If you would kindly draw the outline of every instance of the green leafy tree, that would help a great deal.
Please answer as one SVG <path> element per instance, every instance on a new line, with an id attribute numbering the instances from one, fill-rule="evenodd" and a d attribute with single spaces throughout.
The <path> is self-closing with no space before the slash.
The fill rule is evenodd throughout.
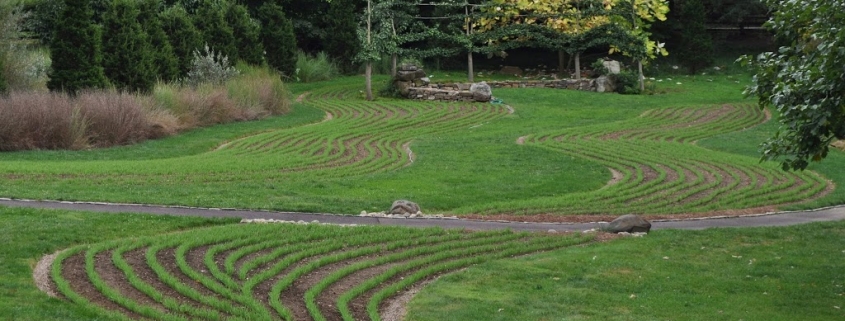
<path id="1" fill-rule="evenodd" d="M 262 44 L 259 40 L 260 26 L 256 20 L 252 19 L 246 7 L 238 4 L 233 4 L 228 8 L 226 18 L 228 23 L 232 28 L 236 43 L 240 60 L 253 65 L 261 65 L 264 61 L 264 49 Z"/>
<path id="2" fill-rule="evenodd" d="M 356 12 L 356 0 L 332 0 L 329 6 L 327 14 L 328 17 L 324 42 L 324 49 L 331 59 L 336 62 L 343 73 L 348 73 L 355 72 L 357 69 L 352 60 L 360 48 L 360 43 L 357 38 L 356 32 L 358 24 L 358 20 Z"/>
<path id="3" fill-rule="evenodd" d="M 103 64 L 105 74 L 115 87 L 121 90 L 149 92 L 153 87 L 156 80 L 155 68 L 153 65 L 155 57 L 146 34 L 138 21 L 139 9 L 136 3 L 131 0 L 115 0 L 104 16 L 103 27 L 104 27 L 103 44 L 104 57 Z"/>
<path id="4" fill-rule="evenodd" d="M 175 54 L 169 38 L 163 28 L 161 20 L 159 16 L 161 3 L 160 0 L 142 0 L 139 5 L 140 10 L 138 19 L 144 31 L 146 31 L 154 58 L 153 66 L 157 77 L 165 81 L 170 81 L 178 79 L 179 75 L 179 61 Z"/>
<path id="5" fill-rule="evenodd" d="M 775 12 L 767 25 L 782 45 L 777 52 L 764 53 L 755 58 L 745 57 L 744 63 L 753 63 L 757 70 L 753 85 L 746 89 L 746 94 L 757 96 L 761 107 L 770 106 L 777 110 L 780 115 L 781 127 L 775 135 L 762 145 L 763 159 L 780 159 L 784 169 L 803 170 L 809 165 L 809 161 L 819 161 L 827 156 L 831 142 L 835 139 L 845 139 L 845 53 L 843 49 L 843 27 L 845 23 L 845 0 L 764 0 Z"/>
<path id="6" fill-rule="evenodd" d="M 232 27 L 226 22 L 226 12 L 229 5 L 228 1 L 224 0 L 201 0 L 194 16 L 194 22 L 198 30 L 202 33 L 204 42 L 213 50 L 229 58 L 230 62 L 239 60 L 237 45 Z"/>
<path id="7" fill-rule="evenodd" d="M 684 0 L 680 5 L 678 25 L 681 29 L 679 43 L 675 52 L 678 58 L 679 63 L 687 68 L 690 74 L 694 74 L 713 63 L 713 50 L 712 41 L 706 29 L 705 22 L 705 16 L 706 12 L 701 0 Z"/>
<path id="8" fill-rule="evenodd" d="M 292 24 L 285 14 L 281 6 L 268 2 L 263 5 L 259 10 L 259 19 L 261 23 L 260 39 L 263 44 L 266 51 L 266 59 L 268 64 L 273 68 L 289 76 L 293 75 L 295 71 L 297 46 Z"/>
<path id="9" fill-rule="evenodd" d="M 183 7 L 179 5 L 175 5 L 164 10 L 161 14 L 161 20 L 163 28 L 167 36 L 177 60 L 178 75 L 177 78 L 182 78 L 186 76 L 191 67 L 193 59 L 193 53 L 203 47 L 203 40 L 202 35 L 194 25 L 191 17 Z"/>
<path id="10" fill-rule="evenodd" d="M 65 6 L 56 24 L 50 47 L 52 68 L 48 75 L 50 79 L 47 84 L 50 90 L 74 93 L 81 89 L 103 87 L 108 84 L 102 66 L 101 30 L 92 23 L 92 11 L 87 0 L 65 0 Z"/>

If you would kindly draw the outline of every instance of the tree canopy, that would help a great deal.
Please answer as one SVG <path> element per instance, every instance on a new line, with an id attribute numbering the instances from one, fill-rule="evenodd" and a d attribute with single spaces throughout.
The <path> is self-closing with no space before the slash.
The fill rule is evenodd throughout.
<path id="1" fill-rule="evenodd" d="M 50 90 L 63 91 L 74 93 L 81 89 L 103 87 L 107 85 L 107 80 L 104 74 L 102 64 L 101 31 L 93 22 L 93 13 L 88 0 L 65 0 L 65 5 L 57 21 L 55 30 L 50 46 L 52 65 L 47 85 Z"/>
<path id="2" fill-rule="evenodd" d="M 803 170 L 809 165 L 808 161 L 819 161 L 827 156 L 830 144 L 835 139 L 845 139 L 845 59 L 845 28 L 845 0 L 764 0 L 775 12 L 767 25 L 782 45 L 777 52 L 766 52 L 755 58 L 745 57 L 745 62 L 753 64 L 757 71 L 752 86 L 747 88 L 746 93 L 758 97 L 761 107 L 772 106 L 780 115 L 781 127 L 775 135 L 762 145 L 763 159 L 780 159 L 784 169 Z"/>

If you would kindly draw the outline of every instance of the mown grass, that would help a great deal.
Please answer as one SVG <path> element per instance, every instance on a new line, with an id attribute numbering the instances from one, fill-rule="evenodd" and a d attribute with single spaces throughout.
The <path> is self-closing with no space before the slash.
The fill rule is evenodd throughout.
<path id="1" fill-rule="evenodd" d="M 661 230 L 642 238 L 629 238 L 529 256 L 517 259 L 488 262 L 442 278 L 425 288 L 410 304 L 407 320 L 741 320 L 837 320 L 845 317 L 845 277 L 840 273 L 845 267 L 845 222 L 810 224 L 792 227 L 733 229 L 713 229 L 701 231 Z"/>
<path id="2" fill-rule="evenodd" d="M 252 123 L 223 125 L 137 146 L 91 151 L 0 153 L 0 173 L 5 174 L 0 195 L 24 198 L 128 202 L 343 213 L 384 210 L 395 199 L 409 198 L 421 204 L 425 212 L 480 213 L 586 213 L 582 210 L 572 210 L 562 198 L 577 199 L 584 193 L 600 190 L 611 178 L 608 163 L 537 140 L 538 144 L 516 145 L 517 137 L 550 134 L 577 134 L 579 130 L 613 130 L 614 124 L 636 123 L 644 112 L 730 104 L 737 106 L 754 104 L 741 96 L 742 86 L 750 81 L 749 75 L 720 75 L 656 77 L 653 84 L 664 94 L 631 96 L 539 89 L 497 89 L 494 94 L 516 110 L 510 115 L 502 105 L 473 104 L 460 111 L 452 105 L 381 98 L 375 102 L 365 102 L 361 96 L 361 77 L 346 77 L 329 82 L 289 84 L 295 95 L 306 94 L 304 103 L 296 104 L 292 114 Z M 691 141 L 743 128 L 724 129 L 714 123 L 691 136 L 685 145 L 668 148 L 657 157 L 695 162 L 695 158 L 706 157 L 709 164 L 739 163 L 746 174 L 734 174 L 734 182 L 759 166 L 767 183 L 813 181 L 812 187 L 783 196 L 760 196 L 741 202 L 734 200 L 669 208 L 655 205 L 638 209 L 642 213 L 671 213 L 728 209 L 797 202 L 818 192 L 820 184 L 812 173 L 789 176 L 778 172 L 774 163 L 758 164 L 756 154 L 710 153 L 705 142 L 690 147 Z M 771 132 L 770 125 L 727 135 L 742 137 L 730 140 L 733 149 L 754 149 L 758 143 L 754 135 Z M 674 197 L 695 196 L 700 186 L 677 185 L 664 191 Z M 812 204 L 842 204 L 842 194 L 836 192 Z M 653 165 L 651 160 L 624 152 L 630 160 Z M 611 208 L 594 209 L 603 213 L 625 212 L 618 204 Z M 602 148 L 607 156 L 626 146 L 609 145 Z M 841 174 L 820 170 L 827 177 L 838 183 Z M 639 174 L 633 171 L 625 177 L 636 183 Z M 335 119 L 318 124 L 327 111 Z M 670 138 L 665 133 L 636 139 Z M 414 153 L 414 162 L 408 160 L 406 146 Z M 710 180 L 707 185 L 718 189 L 719 180 Z M 834 154 L 829 163 L 834 167 L 840 162 Z M 654 168 L 664 176 L 671 174 L 660 168 Z M 636 193 L 645 194 L 655 190 L 641 189 Z"/>

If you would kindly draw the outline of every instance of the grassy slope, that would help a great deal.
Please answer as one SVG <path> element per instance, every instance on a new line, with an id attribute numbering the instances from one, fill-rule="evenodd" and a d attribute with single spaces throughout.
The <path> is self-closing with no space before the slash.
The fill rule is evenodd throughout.
<path id="1" fill-rule="evenodd" d="M 845 222 L 811 224 L 793 227 L 739 229 L 713 229 L 701 231 L 660 230 L 642 238 L 629 238 L 598 244 L 478 265 L 459 273 L 446 276 L 424 289 L 410 304 L 408 320 L 741 320 L 836 320 L 845 318 L 845 276 L 840 272 L 845 270 Z"/>
<path id="2" fill-rule="evenodd" d="M 772 120 L 762 125 L 743 132 L 735 132 L 717 136 L 700 141 L 698 145 L 710 149 L 759 158 L 761 154 L 759 148 L 760 144 L 769 138 L 778 130 L 779 124 L 776 113 Z M 845 173 L 842 169 L 842 165 L 845 161 L 845 153 L 832 147 L 827 158 L 820 162 L 811 162 L 807 169 L 820 173 L 835 183 L 837 187 L 830 195 L 808 203 L 785 206 L 785 210 L 798 210 L 845 204 L 845 188 L 841 188 L 845 180 Z"/>
<path id="3" fill-rule="evenodd" d="M 143 215 L 127 215 L 45 210 L 7 208 L 0 206 L 0 241 L 3 245 L 0 249 L 0 274 L 2 278 L 0 285 L 0 319 L 7 320 L 95 320 L 103 318 L 96 313 L 56 299 L 51 299 L 37 289 L 32 279 L 32 270 L 41 256 L 78 244 L 92 243 L 112 239 L 130 237 L 153 235 L 196 227 L 235 222 L 231 219 L 209 219 Z"/>
<path id="4" fill-rule="evenodd" d="M 356 213 L 362 210 L 382 210 L 395 199 L 409 198 L 423 204 L 428 212 L 446 211 L 474 204 L 556 195 L 597 189 L 611 178 L 607 169 L 595 163 L 542 149 L 514 144 L 518 137 L 537 132 L 602 123 L 635 117 L 647 109 L 684 106 L 695 106 L 743 101 L 738 83 L 748 82 L 747 78 L 722 76 L 711 78 L 678 76 L 654 84 L 667 94 L 648 96 L 626 96 L 543 89 L 497 89 L 494 94 L 516 109 L 516 113 L 476 125 L 453 134 L 425 135 L 414 138 L 411 147 L 418 158 L 414 165 L 394 171 L 349 177 L 316 179 L 305 176 L 276 181 L 259 176 L 227 182 L 206 181 L 202 174 L 183 179 L 158 178 L 154 181 L 143 178 L 123 177 L 115 180 L 75 178 L 24 180 L 9 181 L 0 187 L 0 195 L 27 198 L 113 201 L 224 207 L 254 208 L 345 213 Z M 255 122 L 225 125 L 193 131 L 182 136 L 131 146 L 103 150 L 6 153 L 0 155 L 0 160 L 34 173 L 54 165 L 59 172 L 72 168 L 80 168 L 74 173 L 85 172 L 89 161 L 111 168 L 125 165 L 121 171 L 132 173 L 154 170 L 175 170 L 172 164 L 188 168 L 197 163 L 194 159 L 224 142 L 254 132 L 291 127 L 317 121 L 323 117 L 319 110 L 299 104 L 291 115 Z M 290 87 L 297 94 L 320 89 L 326 86 L 360 85 L 360 77 L 348 77 L 326 83 L 296 84 Z M 167 162 L 167 159 L 184 159 L 180 162 Z M 170 169 L 154 169 L 165 165 Z"/>

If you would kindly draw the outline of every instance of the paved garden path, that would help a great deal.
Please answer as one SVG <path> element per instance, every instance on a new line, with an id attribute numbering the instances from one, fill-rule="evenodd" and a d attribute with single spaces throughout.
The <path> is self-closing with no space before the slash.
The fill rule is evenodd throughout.
<path id="1" fill-rule="evenodd" d="M 432 218 L 406 219 L 369 217 L 327 214 L 260 211 L 229 209 L 174 207 L 151 205 L 99 203 L 91 202 L 70 202 L 19 200 L 0 198 L 0 205 L 12 207 L 47 208 L 51 209 L 78 210 L 108 213 L 143 213 L 161 215 L 212 217 L 232 217 L 246 219 L 268 219 L 290 221 L 299 221 L 341 224 L 382 225 L 398 225 L 396 226 L 459 228 L 475 230 L 508 229 L 523 231 L 581 231 L 599 227 L 597 223 L 535 223 L 501 222 L 455 219 L 436 219 Z M 702 229 L 716 227 L 742 227 L 794 225 L 820 221 L 832 221 L 845 219 L 845 205 L 810 211 L 782 212 L 773 214 L 684 220 L 652 221 L 653 229 L 671 228 L 676 229 Z"/>

